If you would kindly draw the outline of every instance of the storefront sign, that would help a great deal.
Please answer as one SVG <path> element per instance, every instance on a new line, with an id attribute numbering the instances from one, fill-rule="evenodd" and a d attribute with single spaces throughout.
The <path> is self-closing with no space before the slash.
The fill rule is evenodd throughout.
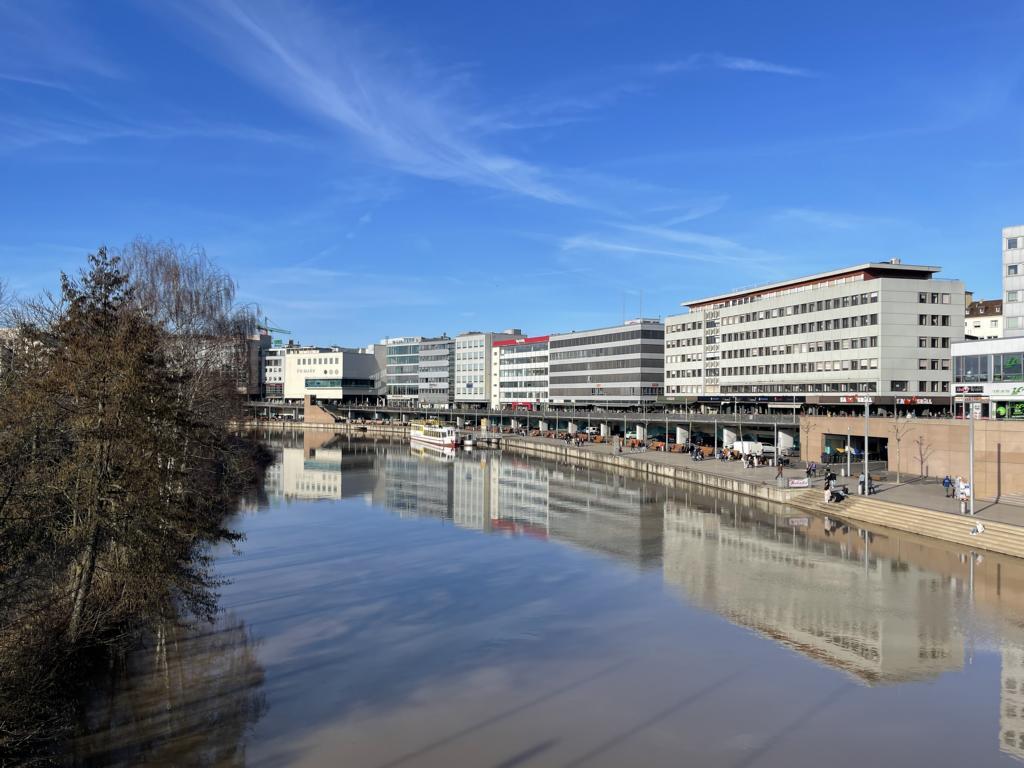
<path id="1" fill-rule="evenodd" d="M 932 405 L 933 403 L 931 398 L 911 396 L 912 397 L 896 397 L 896 404 L 901 405 Z"/>
<path id="2" fill-rule="evenodd" d="M 810 482 L 808 478 L 788 478 L 788 488 L 806 488 L 810 487 Z"/>

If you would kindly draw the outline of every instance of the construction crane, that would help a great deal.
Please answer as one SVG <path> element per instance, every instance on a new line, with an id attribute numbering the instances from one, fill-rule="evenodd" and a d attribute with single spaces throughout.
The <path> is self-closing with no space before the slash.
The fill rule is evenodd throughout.
<path id="1" fill-rule="evenodd" d="M 266 331 L 269 333 L 275 333 L 292 334 L 290 330 L 274 327 L 271 326 L 268 316 L 264 316 L 262 324 L 257 324 L 257 329 Z"/>

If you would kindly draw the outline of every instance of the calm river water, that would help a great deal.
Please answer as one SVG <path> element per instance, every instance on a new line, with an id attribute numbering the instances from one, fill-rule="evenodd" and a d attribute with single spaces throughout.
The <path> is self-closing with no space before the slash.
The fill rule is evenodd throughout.
<path id="1" fill-rule="evenodd" d="M 745 499 L 632 479 L 534 459 L 482 451 L 445 458 L 399 444 L 320 434 L 272 436 L 279 461 L 268 472 L 263 495 L 232 522 L 246 541 L 217 552 L 223 619 L 217 626 L 173 637 L 137 656 L 89 711 L 69 762 L 92 765 L 417 766 L 733 766 L 998 765 L 1024 760 L 1024 566 L 1017 560 L 961 551 L 910 537 L 837 526 Z"/>

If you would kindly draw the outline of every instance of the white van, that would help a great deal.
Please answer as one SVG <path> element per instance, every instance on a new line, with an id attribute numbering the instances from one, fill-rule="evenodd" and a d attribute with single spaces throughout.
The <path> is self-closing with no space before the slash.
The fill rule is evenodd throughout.
<path id="1" fill-rule="evenodd" d="M 774 456 L 775 451 L 774 446 L 761 443 L 757 441 L 737 441 L 732 444 L 732 450 L 745 455 L 764 456 Z"/>

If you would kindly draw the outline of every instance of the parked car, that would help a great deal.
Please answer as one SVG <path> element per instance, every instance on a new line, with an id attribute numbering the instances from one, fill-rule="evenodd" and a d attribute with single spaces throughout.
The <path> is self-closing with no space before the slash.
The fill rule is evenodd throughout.
<path id="1" fill-rule="evenodd" d="M 599 427 L 589 426 L 583 430 L 583 434 L 591 435 L 595 435 L 600 433 Z"/>

